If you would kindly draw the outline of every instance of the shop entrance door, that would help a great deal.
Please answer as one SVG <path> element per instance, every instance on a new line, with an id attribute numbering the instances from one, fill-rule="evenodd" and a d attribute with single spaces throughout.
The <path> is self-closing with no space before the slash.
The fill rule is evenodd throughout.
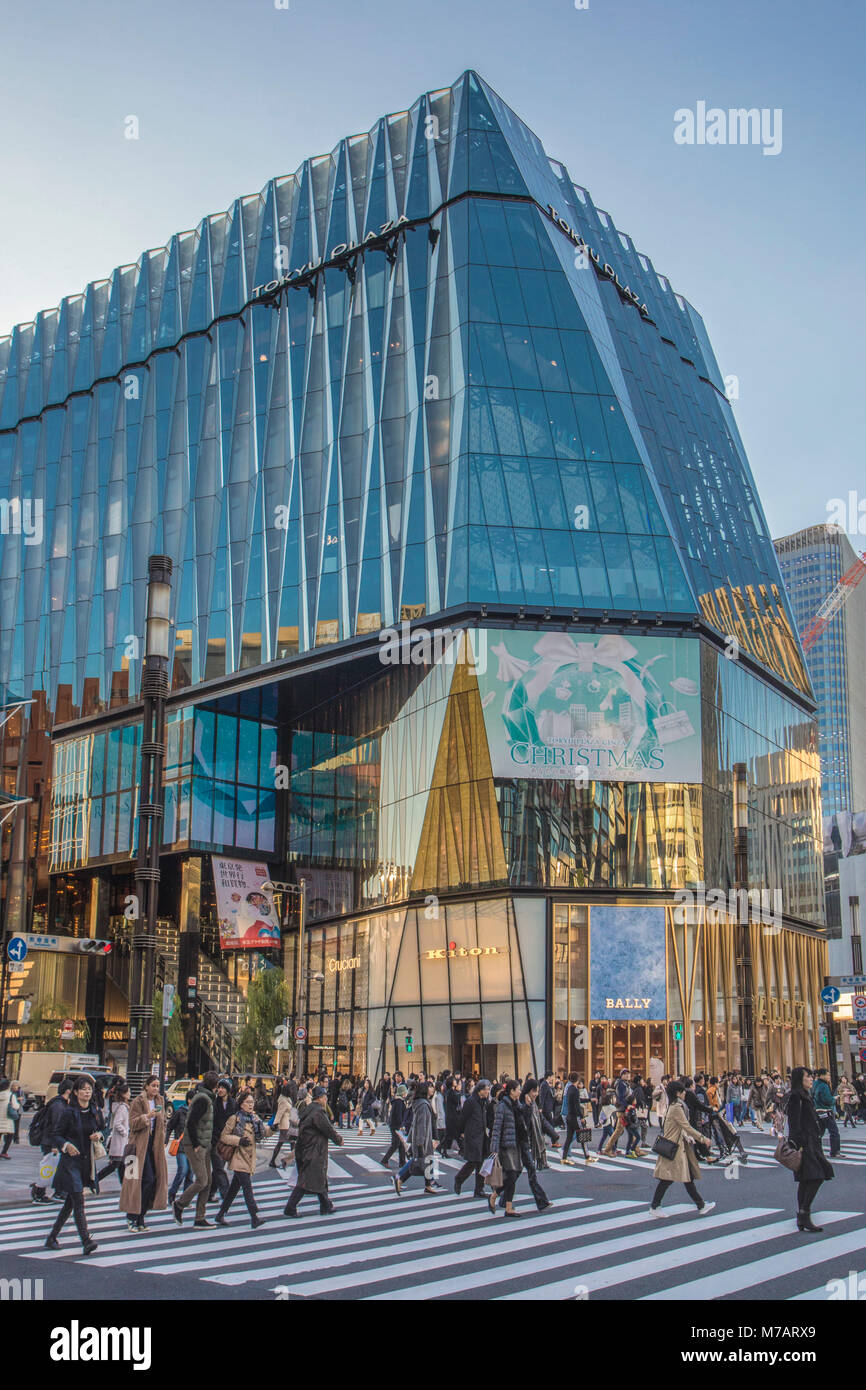
<path id="1" fill-rule="evenodd" d="M 480 1077 L 482 1064 L 482 1036 L 480 1020 L 452 1022 L 452 1062 L 453 1070 L 459 1072 L 464 1076 Z"/>

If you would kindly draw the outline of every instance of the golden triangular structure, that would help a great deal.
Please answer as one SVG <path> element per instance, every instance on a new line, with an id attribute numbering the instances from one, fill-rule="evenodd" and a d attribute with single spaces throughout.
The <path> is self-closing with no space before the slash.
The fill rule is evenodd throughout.
<path id="1" fill-rule="evenodd" d="M 423 892 L 507 882 L 508 872 L 480 694 L 467 634 L 463 632 L 458 640 L 461 644 L 451 684 L 412 879 L 412 892 Z"/>

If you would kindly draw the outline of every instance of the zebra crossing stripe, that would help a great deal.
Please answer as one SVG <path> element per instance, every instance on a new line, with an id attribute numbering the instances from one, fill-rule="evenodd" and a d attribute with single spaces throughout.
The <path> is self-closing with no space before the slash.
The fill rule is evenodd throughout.
<path id="1" fill-rule="evenodd" d="M 346 1158 L 360 1167 L 365 1171 L 381 1174 L 385 1172 L 384 1166 L 377 1160 L 375 1160 L 364 1154 L 356 1153 L 348 1153 Z"/>
<path id="2" fill-rule="evenodd" d="M 106 1267 L 162 1256 L 173 1250 L 179 1254 L 193 1254 L 219 1247 L 224 1250 L 241 1246 L 253 1250 L 259 1245 L 287 1239 L 288 1226 L 282 1221 L 268 1233 L 256 1234 L 254 1246 L 249 1247 L 250 1227 L 246 1211 L 241 1203 L 240 1211 L 234 1205 L 230 1218 L 231 1224 L 226 1228 L 216 1227 L 206 1230 L 196 1230 L 191 1223 L 180 1229 L 167 1216 L 149 1226 L 147 1234 L 134 1236 L 118 1227 L 101 1232 L 92 1228 L 99 1241 L 100 1255 L 89 1257 L 89 1263 Z M 339 1209 L 351 1217 L 370 1210 L 378 1194 L 370 1194 L 369 1189 L 361 1188 L 346 1201 L 340 1200 Z M 33 1242 L 18 1241 L 16 1253 L 25 1253 L 24 1244 L 30 1244 L 36 1258 L 57 1258 L 56 1252 L 44 1252 L 41 1237 Z M 284 1203 L 281 1199 L 278 1204 L 266 1207 L 259 1203 L 259 1212 L 271 1219 L 282 1216 Z M 394 1201 L 393 1196 L 386 1204 L 379 1202 L 374 1212 L 377 1216 L 380 1206 L 393 1211 Z M 69 1245 L 65 1252 L 68 1258 L 77 1254 L 75 1245 Z M 190 1245 L 180 1248 L 183 1241 L 193 1241 Z"/>
<path id="3" fill-rule="evenodd" d="M 299 1222 L 283 1220 L 269 1232 L 256 1235 L 251 1246 L 248 1239 L 249 1227 L 237 1231 L 245 1240 L 234 1242 L 228 1251 L 214 1234 L 205 1241 L 195 1236 L 191 1245 L 180 1244 L 187 1237 L 173 1227 L 160 1238 L 151 1240 L 144 1248 L 146 1258 L 166 1259 L 189 1255 L 197 1257 L 191 1268 L 218 1266 L 222 1270 L 234 1264 L 249 1263 L 261 1259 L 261 1249 L 274 1244 L 290 1245 L 293 1250 L 302 1246 L 307 1250 L 310 1244 L 339 1233 L 343 1245 L 355 1239 L 369 1243 L 373 1232 L 383 1226 L 406 1226 L 407 1211 L 401 1203 L 401 1212 L 395 1212 L 396 1200 L 393 1195 L 383 1201 L 382 1194 L 368 1191 L 365 1196 L 350 1202 L 339 1202 L 339 1219 L 310 1215 Z M 129 1261 L 130 1247 L 126 1244 L 123 1256 L 107 1255 L 89 1258 L 90 1264 L 107 1265 Z M 436 1210 L 424 1215 L 428 1223 L 450 1219 L 454 1216 L 453 1203 L 448 1211 L 438 1202 Z M 161 1266 L 152 1272 L 164 1274 L 182 1270 L 183 1266 Z M 205 1259 L 219 1245 L 220 1257 L 213 1261 Z M 136 1254 L 145 1244 L 138 1238 L 133 1249 Z M 282 1204 L 276 1215 L 282 1218 Z M 429 1209 L 429 1199 L 424 1199 L 425 1205 Z"/>
<path id="4" fill-rule="evenodd" d="M 355 1267 L 354 1280 L 366 1281 L 366 1271 L 359 1267 L 372 1260 L 385 1259 L 404 1248 L 405 1222 L 404 1216 L 390 1244 L 374 1244 L 383 1225 L 397 1225 L 397 1219 L 377 1221 L 374 1231 L 368 1226 L 359 1227 L 355 1236 L 348 1239 L 342 1227 L 337 1231 L 331 1226 L 332 1239 L 315 1238 L 315 1244 L 303 1250 L 290 1247 L 282 1253 L 280 1265 L 239 1271 L 231 1275 L 203 1276 L 210 1282 L 238 1285 L 277 1277 L 282 1281 L 333 1268 Z M 441 1222 L 432 1226 L 425 1224 L 425 1234 L 421 1241 L 413 1238 L 413 1249 L 438 1249 L 468 1244 L 478 1247 L 483 1232 L 491 1233 L 491 1218 L 479 1211 L 448 1230 Z M 262 1258 L 253 1249 L 238 1256 L 193 1261 L 166 1269 L 163 1265 L 138 1269 L 140 1273 L 190 1273 L 216 1269 L 224 1271 L 230 1266 L 253 1264 Z M 583 1213 L 563 1209 L 577 1206 L 579 1201 L 559 1203 L 563 1210 L 558 1219 L 560 1223 L 572 1223 Z M 559 1240 L 568 1239 L 567 1233 L 560 1233 Z M 453 1209 L 444 1215 L 454 1218 Z M 271 1258 L 278 1252 L 266 1251 Z M 623 1208 L 635 1205 L 623 1202 Z"/>
<path id="5" fill-rule="evenodd" d="M 123 1245 L 128 1254 L 134 1246 L 139 1250 L 161 1242 L 168 1233 L 180 1232 L 167 1211 L 148 1214 L 147 1234 L 132 1236 L 125 1227 L 126 1215 L 115 1207 L 96 1216 L 88 1212 L 88 1226 L 92 1234 L 98 1238 L 101 1248 L 107 1250 L 111 1241 L 118 1248 Z M 6 1238 L 0 1231 L 0 1252 L 23 1253 L 26 1247 L 40 1250 L 54 1219 L 43 1219 L 39 1225 L 15 1230 Z M 210 1232 L 196 1231 L 194 1237 L 198 1243 L 222 1232 L 225 1238 L 241 1233 L 239 1217 L 245 1226 L 247 1214 L 242 1199 L 238 1198 L 230 1211 L 230 1228 L 213 1227 Z M 263 1216 L 276 1215 L 285 1206 L 285 1189 L 266 1196 L 257 1193 L 257 1205 Z M 342 1190 L 341 1208 L 368 1194 L 370 1189 L 360 1182 Z M 191 1236 L 193 1229 L 193 1212 L 188 1209 L 184 1238 Z M 64 1239 L 70 1235 L 78 1239 L 70 1217 L 61 1234 Z M 74 1252 L 71 1246 L 66 1249 L 67 1255 Z"/>
<path id="6" fill-rule="evenodd" d="M 686 1228 L 688 1235 L 695 1238 L 692 1243 L 640 1259 L 633 1259 L 595 1271 L 580 1272 L 589 1252 L 580 1251 L 568 1278 L 551 1283 L 541 1284 L 523 1292 L 516 1292 L 502 1296 L 507 1300 L 555 1300 L 572 1297 L 575 1283 L 580 1283 L 590 1296 L 604 1289 L 643 1278 L 668 1274 L 682 1265 L 709 1260 L 716 1256 L 729 1254 L 736 1245 L 749 1246 L 787 1237 L 792 1234 L 791 1218 L 763 1224 L 735 1234 L 726 1234 L 713 1241 L 701 1238 L 707 1229 L 732 1224 L 737 1215 L 746 1216 L 745 1212 L 729 1214 L 728 1223 L 716 1217 L 694 1218 Z M 789 1250 L 782 1254 L 790 1270 L 793 1253 Z M 601 1255 L 616 1253 L 615 1249 L 598 1247 Z M 640 1239 L 642 1249 L 647 1245 L 649 1237 L 642 1233 Z M 761 1211 L 762 1215 L 779 1215 L 777 1210 Z M 681 1236 L 685 1231 L 681 1223 L 675 1229 Z M 652 1297 L 668 1297 L 667 1292 L 663 1292 Z M 710 1281 L 715 1286 L 717 1275 L 712 1275 Z M 735 1265 L 730 1273 L 741 1268 Z M 848 1219 L 848 1213 L 838 1219 Z"/>
<path id="7" fill-rule="evenodd" d="M 435 1282 L 402 1287 L 366 1296 L 373 1301 L 386 1299 L 405 1300 L 417 1297 L 420 1288 L 425 1298 L 433 1298 L 470 1289 L 477 1289 L 536 1274 L 548 1274 L 552 1268 L 578 1268 L 593 1261 L 622 1254 L 624 1238 L 621 1232 L 614 1237 L 584 1246 L 573 1241 L 569 1249 L 557 1252 L 549 1251 L 539 1256 L 491 1268 L 490 1263 L 484 1269 Z M 376 1281 L 376 1271 L 364 1270 L 361 1276 L 364 1285 L 394 1278 L 406 1279 L 410 1275 L 436 1266 L 460 1262 L 460 1257 L 445 1256 L 440 1259 L 395 1266 Z M 692 1230 L 690 1220 L 687 1226 L 682 1222 L 653 1225 L 652 1229 L 639 1229 L 640 1247 L 680 1240 L 685 1229 Z M 740 1222 L 776 1213 L 774 1208 L 744 1208 L 739 1211 L 701 1219 L 702 1230 L 723 1228 Z M 597 1234 L 610 1236 L 610 1221 L 603 1219 L 580 1228 L 579 1237 Z M 533 1228 L 533 1250 L 558 1238 L 545 1238 L 545 1227 Z M 644 1215 L 628 1222 L 629 1237 L 651 1219 Z M 296 1291 L 305 1294 L 320 1290 L 318 1285 L 300 1284 Z M 661 1258 L 669 1268 L 679 1251 L 667 1251 Z M 549 1297 L 531 1290 L 515 1297 Z M 497 1253 L 513 1242 L 503 1241 L 497 1245 Z M 670 1207 L 671 1214 L 682 1212 L 682 1207 Z M 726 1249 L 730 1249 L 730 1236 L 723 1241 Z"/>
<path id="8" fill-rule="evenodd" d="M 712 1275 L 644 1296 L 647 1300 L 711 1299 L 758 1285 L 780 1277 L 863 1249 L 864 1235 L 862 1228 L 836 1237 L 797 1247 L 796 1253 L 789 1250 L 743 1265 L 720 1271 Z M 822 1224 L 828 1225 L 856 1218 L 859 1214 L 851 1212 L 830 1212 L 821 1214 Z M 786 1223 L 786 1230 L 779 1234 L 791 1234 L 790 1223 Z"/>
<path id="9" fill-rule="evenodd" d="M 449 1229 L 425 1227 L 420 1239 L 413 1239 L 412 1252 L 430 1252 L 412 1263 L 420 1271 L 443 1264 L 465 1263 L 489 1258 L 494 1247 L 509 1246 L 519 1242 L 521 1235 L 501 1219 L 495 1221 L 482 1209 L 478 1216 L 469 1216 L 465 1226 L 462 1222 Z M 305 1294 L 334 1288 L 355 1287 L 391 1279 L 391 1259 L 406 1256 L 405 1230 L 399 1230 L 390 1244 L 374 1247 L 370 1245 L 351 1256 L 352 1266 L 338 1277 L 313 1283 L 298 1282 L 298 1291 Z M 564 1209 L 556 1215 L 544 1218 L 544 1232 L 548 1241 L 563 1242 L 573 1238 L 578 1222 L 596 1216 L 584 1199 L 565 1199 L 555 1205 Z M 288 1250 L 280 1265 L 236 1273 L 222 1273 L 205 1277 L 206 1281 L 227 1285 L 236 1285 L 278 1277 L 282 1282 L 293 1253 Z M 317 1261 L 301 1261 L 292 1277 L 301 1282 L 317 1268 Z M 473 1248 L 467 1252 L 444 1249 L 452 1244 L 470 1244 Z M 347 1266 L 345 1255 L 338 1251 L 337 1265 Z M 635 1207 L 634 1201 L 610 1206 Z M 398 1272 L 405 1266 L 398 1264 L 393 1266 Z"/>
<path id="10" fill-rule="evenodd" d="M 848 1300 L 854 1300 L 861 1301 L 866 1290 L 866 1271 L 848 1271 L 843 1275 L 837 1276 L 834 1282 L 841 1282 L 845 1290 L 843 1297 Z M 836 1301 L 825 1283 L 816 1288 L 793 1295 L 789 1301 Z"/>

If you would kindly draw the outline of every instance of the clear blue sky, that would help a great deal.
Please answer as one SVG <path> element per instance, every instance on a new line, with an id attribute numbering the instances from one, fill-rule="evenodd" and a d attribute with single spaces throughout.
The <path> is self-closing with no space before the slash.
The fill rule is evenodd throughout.
<path id="1" fill-rule="evenodd" d="M 624 229 L 704 316 L 723 374 L 740 378 L 736 414 L 774 535 L 826 519 L 828 498 L 866 489 L 863 362 L 864 88 L 862 69 L 866 23 L 862 0 L 719 0 L 593 0 L 580 12 L 571 0 L 291 0 L 287 12 L 268 0 L 83 0 L 42 0 L 30 5 L 4 0 L 0 12 L 0 188 L 0 332 L 9 328 L 217 210 L 391 111 L 405 109 L 422 91 L 450 84 L 466 67 L 476 68 Z M 711 106 L 783 109 L 783 149 L 775 158 L 755 147 L 679 146 L 673 140 L 674 112 L 701 100 Z M 140 140 L 124 139 L 124 118 L 133 113 L 140 120 Z"/>

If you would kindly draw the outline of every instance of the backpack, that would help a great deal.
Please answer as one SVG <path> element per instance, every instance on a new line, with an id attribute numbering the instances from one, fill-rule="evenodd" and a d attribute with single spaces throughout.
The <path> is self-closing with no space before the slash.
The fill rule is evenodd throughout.
<path id="1" fill-rule="evenodd" d="M 30 1125 L 28 1137 L 30 1145 L 41 1147 L 43 1140 L 43 1132 L 45 1128 L 45 1123 L 47 1115 L 48 1105 L 44 1102 L 36 1111 Z"/>

